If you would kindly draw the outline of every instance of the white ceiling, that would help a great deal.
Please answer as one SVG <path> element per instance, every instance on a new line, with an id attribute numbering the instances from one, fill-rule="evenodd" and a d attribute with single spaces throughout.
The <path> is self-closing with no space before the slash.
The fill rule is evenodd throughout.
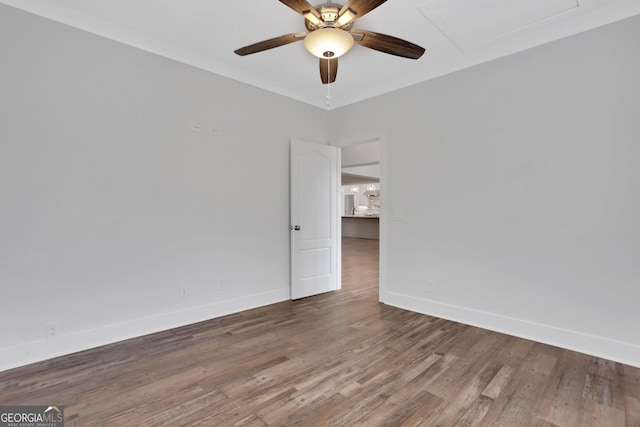
<path id="1" fill-rule="evenodd" d="M 332 98 L 330 105 L 326 103 L 327 87 L 320 82 L 317 58 L 306 52 L 300 42 L 244 57 L 232 53 L 237 48 L 280 35 L 305 31 L 303 18 L 277 0 L 87 0 L 0 0 L 0 2 L 109 38 L 189 64 L 325 109 L 333 109 L 458 70 L 619 20 L 640 13 L 640 0 L 390 0 L 357 21 L 354 27 L 399 37 L 425 47 L 427 52 L 417 61 L 392 56 L 358 46 L 340 58 L 337 81 L 329 87 Z"/>

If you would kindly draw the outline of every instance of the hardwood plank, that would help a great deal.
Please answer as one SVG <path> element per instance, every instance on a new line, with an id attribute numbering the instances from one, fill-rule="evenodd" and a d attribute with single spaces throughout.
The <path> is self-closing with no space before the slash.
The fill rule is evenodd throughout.
<path id="1" fill-rule="evenodd" d="M 495 399 L 499 396 L 514 372 L 513 368 L 503 365 L 498 372 L 484 390 L 483 389 L 482 395 L 487 397 L 491 399 Z"/>
<path id="2" fill-rule="evenodd" d="M 636 427 L 640 426 L 640 400 L 630 397 L 625 397 L 625 427 Z"/>
<path id="3" fill-rule="evenodd" d="M 447 401 L 446 400 L 432 394 L 430 394 L 421 400 L 422 404 L 411 416 L 401 424 L 398 424 L 402 427 L 408 427 L 431 426 L 436 418 L 440 416 L 440 415 L 447 405 Z"/>
<path id="4" fill-rule="evenodd" d="M 463 415 L 460 419 L 456 422 L 455 427 L 471 427 L 481 425 L 484 417 L 487 413 L 489 409 L 493 402 L 493 399 L 488 397 L 484 395 L 480 395 Z"/>
<path id="5" fill-rule="evenodd" d="M 545 420 L 553 424 L 560 425 L 577 425 L 581 402 L 584 400 L 583 393 L 589 361 L 586 357 L 577 353 L 560 352 L 558 363 L 559 367 L 553 382 L 548 389 L 540 405 L 539 411 Z"/>
<path id="6" fill-rule="evenodd" d="M 537 402 L 543 398 L 549 381 L 553 381 L 549 373 L 557 363 L 557 349 L 541 344 L 536 344 L 532 349 L 529 355 L 517 369 L 513 376 L 519 380 L 510 382 L 509 387 L 505 388 L 505 396 L 508 396 L 505 404 L 502 408 L 497 419 L 497 425 L 521 425 L 522 421 L 532 419 L 536 414 Z"/>
<path id="7" fill-rule="evenodd" d="M 350 426 L 354 425 L 425 426 L 508 426 L 571 427 L 575 426 L 640 427 L 640 369 L 614 362 L 391 307 L 378 303 L 378 241 L 345 238 L 343 245 L 344 290 L 295 301 L 289 301 L 145 336 L 0 373 L 0 398 L 2 405 L 65 404 L 66 426 L 154 426 L 158 425 L 205 426 Z"/>
<path id="8" fill-rule="evenodd" d="M 624 411 L 619 410 L 610 406 L 601 404 L 593 400 L 588 400 L 584 402 L 578 418 L 578 425 L 586 427 L 600 427 L 604 425 L 608 427 L 620 426 L 621 427 L 625 426 L 625 415 Z"/>

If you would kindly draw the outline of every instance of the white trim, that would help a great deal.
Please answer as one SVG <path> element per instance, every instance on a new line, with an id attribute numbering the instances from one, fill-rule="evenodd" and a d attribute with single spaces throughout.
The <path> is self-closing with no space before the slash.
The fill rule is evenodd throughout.
<path id="1" fill-rule="evenodd" d="M 337 290 L 342 290 L 342 246 L 341 242 L 342 234 L 342 223 L 341 218 L 342 214 L 341 205 L 341 200 L 342 196 L 341 191 L 341 175 L 342 153 L 341 149 L 337 149 L 336 152 L 336 190 L 336 196 L 334 213 L 336 220 L 336 254 L 337 258 L 336 263 L 337 285 Z"/>
<path id="2" fill-rule="evenodd" d="M 160 315 L 147 317 L 110 325 L 101 328 L 87 330 L 67 335 L 61 335 L 54 339 L 32 342 L 10 348 L 0 349 L 0 372 L 6 370 L 52 358 L 90 349 L 109 344 L 191 324 L 212 319 L 231 314 L 288 300 L 290 295 L 290 291 L 288 287 L 276 290 L 191 308 L 186 310 L 165 313 Z"/>
<path id="3" fill-rule="evenodd" d="M 636 367 L 640 367 L 640 346 L 599 336 L 574 331 L 488 312 L 481 311 L 393 292 L 385 291 L 385 296 L 380 298 L 387 304 L 396 307 L 494 331 L 599 357 Z"/>

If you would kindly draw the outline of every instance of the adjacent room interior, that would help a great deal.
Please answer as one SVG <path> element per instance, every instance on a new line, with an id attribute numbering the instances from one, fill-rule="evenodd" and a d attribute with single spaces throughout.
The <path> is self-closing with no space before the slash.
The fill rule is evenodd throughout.
<path id="1" fill-rule="evenodd" d="M 379 255 L 381 198 L 380 197 L 380 140 L 374 140 L 348 146 L 341 149 L 341 190 L 339 195 L 341 203 L 339 210 L 342 218 L 341 222 L 342 264 L 342 289 L 353 289 L 361 287 L 373 287 L 377 290 L 379 286 Z M 378 298 L 377 292 L 372 297 Z"/>

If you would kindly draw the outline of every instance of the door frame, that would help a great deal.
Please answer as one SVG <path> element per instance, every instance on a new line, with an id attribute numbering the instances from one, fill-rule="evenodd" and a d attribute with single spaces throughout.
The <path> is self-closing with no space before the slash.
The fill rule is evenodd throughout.
<path id="1" fill-rule="evenodd" d="M 389 221 L 389 206 L 387 201 L 389 192 L 387 162 L 387 132 L 383 130 L 378 130 L 370 133 L 357 135 L 338 139 L 330 142 L 329 145 L 333 145 L 341 149 L 343 148 L 376 141 L 380 141 L 380 203 L 379 236 L 379 301 L 383 303 L 386 301 L 387 288 L 387 268 L 388 252 L 387 241 Z M 342 262 L 341 258 L 342 246 L 343 245 L 339 244 L 338 261 L 339 289 L 341 289 L 341 280 Z M 341 212 L 335 212 L 338 216 L 338 225 L 339 237 L 341 240 Z M 342 165 L 342 158 L 340 155 L 339 160 L 339 173 L 341 173 Z"/>

